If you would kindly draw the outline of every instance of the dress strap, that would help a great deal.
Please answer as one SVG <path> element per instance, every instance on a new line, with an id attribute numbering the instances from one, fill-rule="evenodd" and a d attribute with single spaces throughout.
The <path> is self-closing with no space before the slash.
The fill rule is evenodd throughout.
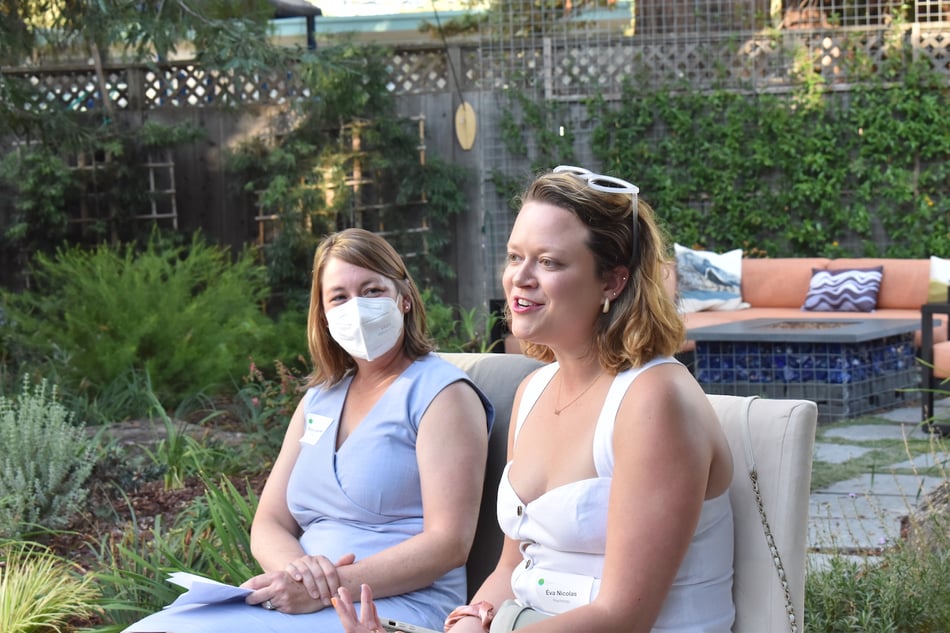
<path id="1" fill-rule="evenodd" d="M 515 424 L 515 441 L 528 414 L 544 390 L 553 378 L 559 367 L 559 363 L 555 362 L 539 368 L 530 380 L 525 387 L 517 414 Z"/>
<path id="2" fill-rule="evenodd" d="M 593 441 L 593 457 L 596 473 L 601 477 L 611 477 L 614 465 L 614 455 L 612 441 L 615 422 L 619 407 L 627 391 L 634 380 L 646 370 L 660 364 L 671 363 L 680 363 L 674 357 L 657 357 L 639 367 L 628 369 L 616 375 L 606 397 L 595 429 Z"/>

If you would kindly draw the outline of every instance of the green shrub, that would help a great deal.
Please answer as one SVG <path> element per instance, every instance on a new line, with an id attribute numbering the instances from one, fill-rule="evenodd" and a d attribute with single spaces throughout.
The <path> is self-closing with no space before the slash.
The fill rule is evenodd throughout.
<path id="1" fill-rule="evenodd" d="M 950 603 L 945 599 L 950 591 L 950 483 L 945 466 L 946 447 L 943 439 L 933 436 L 929 439 L 931 456 L 937 472 L 926 474 L 939 476 L 942 482 L 922 497 L 908 497 L 908 511 L 901 521 L 901 536 L 896 542 L 882 539 L 879 549 L 873 552 L 833 551 L 812 561 L 806 575 L 804 630 L 831 633 L 858 631 L 865 633 L 943 633 L 950 630 Z M 905 438 L 903 457 L 920 454 L 920 445 L 913 447 Z M 870 511 L 881 520 L 893 520 L 892 516 L 876 509 L 872 502 Z M 914 475 L 924 475 L 913 467 Z M 845 526 L 857 530 L 860 526 Z"/>
<path id="2" fill-rule="evenodd" d="M 197 235 L 188 247 L 167 246 L 154 236 L 140 253 L 133 245 L 99 247 L 93 251 L 62 249 L 52 258 L 41 255 L 36 258 L 35 290 L 7 297 L 8 317 L 15 329 L 18 342 L 43 354 L 58 374 L 60 387 L 92 399 L 118 380 L 126 380 L 131 370 L 148 376 L 151 388 L 163 404 L 172 408 L 194 394 L 218 390 L 231 383 L 231 376 L 240 371 L 248 355 L 257 352 L 258 341 L 266 340 L 273 323 L 261 313 L 260 304 L 265 293 L 264 272 L 247 251 L 231 262 L 227 250 L 207 244 Z"/>
<path id="3" fill-rule="evenodd" d="M 98 594 L 90 576 L 82 577 L 81 572 L 76 566 L 56 556 L 34 544 L 14 541 L 0 544 L 0 630 L 9 633 L 26 633 L 36 631 L 62 631 L 67 623 L 90 617 L 93 611 L 92 605 Z"/>
<path id="4" fill-rule="evenodd" d="M 37 527 L 56 528 L 66 525 L 86 496 L 85 484 L 94 464 L 95 442 L 85 436 L 83 425 L 73 425 L 71 413 L 56 400 L 56 388 L 48 389 L 46 380 L 31 389 L 28 379 L 24 379 L 21 392 L 17 400 L 0 396 L 0 443 L 3 447 L 0 457 L 0 536 L 17 536 Z"/>
<path id="5" fill-rule="evenodd" d="M 227 477 L 220 477 L 217 485 L 205 478 L 205 495 L 195 499 L 186 511 L 176 517 L 171 528 L 165 528 L 158 517 L 152 530 L 145 532 L 133 525 L 120 536 L 107 535 L 101 545 L 99 555 L 102 570 L 95 574 L 103 596 L 100 604 L 106 619 L 112 623 L 124 626 L 171 603 L 181 591 L 166 581 L 167 573 L 174 571 L 187 571 L 232 584 L 239 584 L 262 571 L 250 552 L 250 527 L 258 502 L 258 497 L 249 483 L 242 493 Z M 122 630 L 107 626 L 95 630 L 100 631 Z"/>
<path id="6" fill-rule="evenodd" d="M 476 307 L 466 309 L 461 306 L 452 306 L 445 303 L 429 287 L 422 292 L 430 336 L 436 343 L 438 350 L 444 352 L 490 352 L 501 341 L 492 341 L 492 331 L 502 318 L 495 314 Z"/>
<path id="7" fill-rule="evenodd" d="M 950 587 L 950 553 L 945 546 L 939 549 L 923 549 L 901 542 L 885 550 L 880 558 L 861 561 L 842 554 L 831 557 L 826 568 L 819 570 L 810 570 L 806 577 L 805 606 L 805 630 L 829 633 L 860 631 L 864 633 L 940 633 L 950 630 L 950 604 L 946 600 Z"/>
<path id="8" fill-rule="evenodd" d="M 272 465 L 272 460 L 278 453 L 283 440 L 283 432 L 305 390 L 306 375 L 310 372 L 310 363 L 300 354 L 295 364 L 287 364 L 279 360 L 273 362 L 273 371 L 259 367 L 251 358 L 247 372 L 234 397 L 230 412 L 232 416 L 240 420 L 249 435 L 248 444 L 253 445 L 254 461 L 244 463 L 257 463 L 264 472 Z"/>

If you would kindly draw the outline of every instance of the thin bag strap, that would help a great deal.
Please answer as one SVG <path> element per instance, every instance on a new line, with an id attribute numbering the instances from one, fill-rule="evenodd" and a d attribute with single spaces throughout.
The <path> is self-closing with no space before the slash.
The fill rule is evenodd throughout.
<path id="1" fill-rule="evenodd" d="M 759 485 L 754 453 L 751 438 L 751 407 L 754 400 L 758 399 L 758 395 L 745 398 L 743 405 L 743 418 L 745 422 L 743 429 L 746 462 L 757 506 L 767 543 L 779 580 L 784 591 L 785 605 L 791 632 L 798 633 L 799 628 L 790 592 L 790 588 L 782 560 L 774 539 L 767 517 Z"/>

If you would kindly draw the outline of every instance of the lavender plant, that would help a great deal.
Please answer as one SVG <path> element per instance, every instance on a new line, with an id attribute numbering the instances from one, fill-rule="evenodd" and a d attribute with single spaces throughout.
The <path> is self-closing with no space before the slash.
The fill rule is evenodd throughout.
<path id="1" fill-rule="evenodd" d="M 49 386 L 46 380 L 32 386 L 28 377 L 24 377 L 19 395 L 15 398 L 0 396 L 0 471 L 0 537 L 18 537 L 38 529 L 54 529 L 64 527 L 86 497 L 85 483 L 94 465 L 96 442 L 85 435 L 84 425 L 74 423 L 72 413 L 57 400 L 57 388 Z"/>

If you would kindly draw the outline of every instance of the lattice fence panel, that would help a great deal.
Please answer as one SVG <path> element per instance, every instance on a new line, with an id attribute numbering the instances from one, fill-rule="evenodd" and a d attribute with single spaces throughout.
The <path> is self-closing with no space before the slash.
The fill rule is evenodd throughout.
<path id="1" fill-rule="evenodd" d="M 950 77 L 950 30 L 928 32 L 924 31 L 918 32 L 914 50 L 919 55 L 927 57 L 933 68 L 940 70 Z"/>
<path id="2" fill-rule="evenodd" d="M 389 85 L 392 91 L 399 94 L 416 94 L 426 92 L 443 92 L 454 88 L 449 72 L 444 51 L 440 50 L 408 50 L 396 51 L 390 64 L 391 74 Z"/>
<path id="3" fill-rule="evenodd" d="M 148 70 L 144 76 L 146 107 L 197 107 L 213 105 L 228 105 L 238 103 L 273 104 L 283 104 L 295 99 L 309 97 L 309 91 L 300 85 L 291 72 L 275 72 L 268 75 L 243 76 L 207 70 L 194 64 L 165 66 L 159 71 Z"/>
<path id="4" fill-rule="evenodd" d="M 86 69 L 73 69 L 50 72 L 35 71 L 27 73 L 10 73 L 26 77 L 30 84 L 36 88 L 39 94 L 36 104 L 37 109 L 45 110 L 52 104 L 57 102 L 69 109 L 82 112 L 101 109 L 102 105 L 98 81 L 94 69 L 90 68 Z M 108 70 L 105 77 L 105 85 L 113 105 L 119 109 L 126 109 L 130 106 L 129 85 L 125 69 Z"/>
<path id="5" fill-rule="evenodd" d="M 625 36 L 613 33 L 598 39 L 583 35 L 525 38 L 461 48 L 461 68 L 449 68 L 446 51 L 440 48 L 396 50 L 392 56 L 389 89 L 398 95 L 446 92 L 456 90 L 454 70 L 462 90 L 496 91 L 509 89 L 543 88 L 545 98 L 569 100 L 583 98 L 597 92 L 616 97 L 626 79 L 648 86 L 679 84 L 690 89 L 724 88 L 757 91 L 783 89 L 795 84 L 796 65 L 804 59 L 811 64 L 810 70 L 836 83 L 852 83 L 885 61 L 892 38 L 904 39 L 916 54 L 928 60 L 934 69 L 950 77 L 950 29 L 934 25 L 914 25 L 902 32 L 891 29 L 820 29 L 731 34 L 705 38 Z M 105 84 L 115 109 L 216 106 L 243 103 L 278 105 L 310 97 L 309 91 L 301 85 L 292 72 L 275 72 L 266 76 L 242 76 L 206 70 L 192 63 L 154 69 L 108 69 Z M 91 67 L 83 69 L 12 71 L 8 74 L 26 77 L 39 93 L 35 106 L 42 110 L 55 103 L 83 112 L 103 108 L 95 73 Z M 130 95 L 141 95 L 141 104 Z"/>

